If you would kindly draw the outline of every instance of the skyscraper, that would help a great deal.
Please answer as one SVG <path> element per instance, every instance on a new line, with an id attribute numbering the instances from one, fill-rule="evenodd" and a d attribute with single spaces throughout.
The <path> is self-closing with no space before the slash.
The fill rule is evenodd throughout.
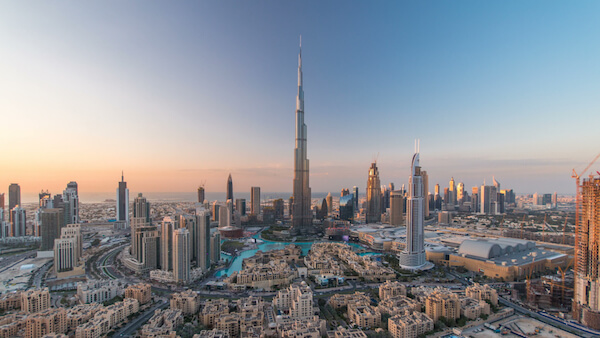
<path id="1" fill-rule="evenodd" d="M 165 217 L 162 222 L 161 229 L 160 251 L 161 261 L 161 269 L 165 271 L 169 271 L 173 270 L 173 238 L 175 230 L 177 230 L 178 227 L 175 220 L 170 217 Z"/>
<path id="2" fill-rule="evenodd" d="M 66 224 L 77 224 L 80 222 L 79 215 L 79 207 L 78 188 L 78 184 L 74 181 L 72 181 L 67 184 L 66 188 L 63 192 L 63 201 L 65 205 L 65 210 Z"/>
<path id="3" fill-rule="evenodd" d="M 226 196 L 226 200 L 232 200 L 233 202 L 233 186 L 231 172 L 228 177 L 227 184 L 226 192 L 227 192 Z"/>
<path id="4" fill-rule="evenodd" d="M 9 187 L 9 203 L 8 210 L 12 210 L 15 206 L 20 205 L 21 205 L 21 195 L 20 186 L 16 183 L 12 183 Z"/>
<path id="5" fill-rule="evenodd" d="M 136 261 L 135 267 L 135 271 L 140 273 L 156 269 L 159 265 L 160 261 L 159 250 L 159 242 L 160 236 L 157 227 L 147 222 L 145 217 L 134 218 L 131 219 L 131 229 L 132 233 L 131 242 L 131 252 Z"/>
<path id="6" fill-rule="evenodd" d="M 455 182 L 453 178 L 454 177 L 452 177 L 449 183 L 449 191 L 448 204 L 452 206 L 454 206 L 455 205 L 457 201 L 456 198 L 457 194 L 456 189 Z"/>
<path id="7" fill-rule="evenodd" d="M 353 191 L 354 211 L 356 212 L 359 210 L 358 205 L 358 196 L 359 190 L 357 186 L 355 186 L 353 187 Z M 390 187 L 393 187 L 393 183 L 390 183 Z M 331 213 L 331 209 L 329 212 Z"/>
<path id="8" fill-rule="evenodd" d="M 254 215 L 259 215 L 260 213 L 260 187 L 251 187 L 251 213 Z"/>
<path id="9" fill-rule="evenodd" d="M 21 206 L 17 206 L 10 211 L 11 215 L 11 226 L 10 237 L 20 237 L 26 235 L 26 210 L 20 207 Z"/>
<path id="10" fill-rule="evenodd" d="M 199 186 L 197 190 L 198 199 L 198 203 L 204 203 L 205 199 L 205 188 L 203 186 Z"/>
<path id="11" fill-rule="evenodd" d="M 457 186 L 457 193 L 456 191 L 457 201 L 460 205 L 461 204 L 464 202 L 465 193 L 464 188 L 464 183 L 460 182 Z"/>
<path id="12" fill-rule="evenodd" d="M 4 193 L 0 193 L 0 221 L 1 223 L 4 219 L 4 215 L 5 201 L 5 195 Z"/>
<path id="13" fill-rule="evenodd" d="M 284 218 L 284 200 L 282 199 L 277 199 L 273 201 L 273 205 L 275 220 L 283 220 Z"/>
<path id="14" fill-rule="evenodd" d="M 190 278 L 190 246 L 189 248 L 190 241 L 189 237 L 190 235 L 188 230 L 184 228 L 181 228 L 174 231 L 172 248 L 173 246 L 173 273 L 175 281 L 179 283 L 186 283 Z"/>
<path id="15" fill-rule="evenodd" d="M 124 176 L 122 172 L 122 180 L 118 183 L 116 203 L 116 220 L 118 221 L 125 222 L 126 226 L 130 226 L 129 213 L 129 189 L 127 188 L 127 184 L 124 180 Z"/>
<path id="16" fill-rule="evenodd" d="M 221 243 L 220 234 L 218 230 L 212 233 L 211 234 L 211 241 L 210 248 L 211 254 L 210 252 L 211 262 L 213 263 L 217 263 L 220 261 L 221 249 Z"/>
<path id="17" fill-rule="evenodd" d="M 434 265 L 426 261 L 426 255 L 424 247 L 424 210 L 423 185 L 419 160 L 419 152 L 417 147 L 416 152 L 413 157 L 411 167 L 411 175 L 409 179 L 409 189 L 406 210 L 407 208 L 406 223 L 406 244 L 405 248 L 401 253 L 399 259 L 401 267 L 405 269 L 416 270 L 422 270 L 431 268 Z"/>
<path id="18" fill-rule="evenodd" d="M 401 191 L 395 190 L 390 193 L 390 225 L 397 226 L 404 224 L 403 210 L 404 208 L 404 193 Z"/>
<path id="19" fill-rule="evenodd" d="M 339 216 L 341 220 L 352 221 L 354 217 L 354 205 L 353 201 L 354 197 L 353 194 L 350 194 L 343 196 L 340 198 L 339 209 Z"/>
<path id="20" fill-rule="evenodd" d="M 326 198 L 328 209 L 328 215 L 331 215 L 332 213 L 333 207 L 332 196 L 329 192 Z"/>
<path id="21" fill-rule="evenodd" d="M 53 250 L 54 246 L 54 240 L 60 237 L 61 229 L 65 226 L 65 222 L 64 211 L 62 208 L 52 208 L 48 209 L 42 209 L 40 214 L 41 224 L 41 244 L 40 251 L 48 251 Z"/>
<path id="22" fill-rule="evenodd" d="M 366 219 L 366 223 L 376 223 L 381 221 L 381 210 L 382 212 L 381 201 L 380 182 L 378 169 L 375 162 L 373 162 L 369 170 L 367 185 L 367 202 Z"/>
<path id="23" fill-rule="evenodd" d="M 236 199 L 235 203 L 236 207 L 235 208 L 237 212 L 239 212 L 240 217 L 241 216 L 245 216 L 246 214 L 246 199 Z"/>
<path id="24" fill-rule="evenodd" d="M 134 199 L 133 210 L 133 217 L 143 217 L 145 218 L 147 223 L 151 223 L 150 214 L 150 205 L 147 201 L 145 197 L 144 198 L 141 192 L 137 195 L 139 196 Z"/>
<path id="25" fill-rule="evenodd" d="M 312 224 L 311 197 L 311 190 L 309 186 L 309 161 L 307 158 L 307 127 L 304 121 L 304 98 L 301 50 L 301 41 L 300 46 L 298 72 L 298 88 L 296 112 L 295 148 L 294 153 L 293 205 L 292 208 L 292 229 L 294 234 L 301 234 L 312 233 L 314 230 Z"/>
<path id="26" fill-rule="evenodd" d="M 585 325 L 597 330 L 600 329 L 600 270 L 598 260 L 600 256 L 600 232 L 597 230 L 600 225 L 600 214 L 598 211 L 600 208 L 600 178 L 596 177 L 591 177 L 588 179 L 584 179 L 579 193 L 578 200 L 579 217 L 576 221 L 575 264 L 574 262 L 575 279 L 573 305 L 573 318 Z"/>
<path id="27" fill-rule="evenodd" d="M 197 228 L 195 241 L 197 242 L 197 266 L 201 268 L 203 272 L 208 271 L 211 265 L 210 244 L 210 213 L 205 210 L 201 210 L 196 216 L 196 222 Z"/>

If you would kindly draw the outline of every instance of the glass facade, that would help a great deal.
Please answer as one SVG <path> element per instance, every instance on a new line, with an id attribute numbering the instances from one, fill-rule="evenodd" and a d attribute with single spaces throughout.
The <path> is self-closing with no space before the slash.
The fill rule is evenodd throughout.
<path id="1" fill-rule="evenodd" d="M 339 212 L 341 221 L 342 220 L 346 220 L 351 221 L 353 220 L 354 212 L 354 194 L 349 194 L 341 197 L 340 200 Z"/>

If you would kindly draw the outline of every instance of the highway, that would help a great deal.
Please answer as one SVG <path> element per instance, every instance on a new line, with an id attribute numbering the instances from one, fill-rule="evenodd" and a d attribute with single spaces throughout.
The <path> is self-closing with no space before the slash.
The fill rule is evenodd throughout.
<path id="1" fill-rule="evenodd" d="M 135 318 L 124 326 L 124 327 L 115 334 L 114 337 L 124 337 L 131 336 L 144 324 L 153 316 L 155 310 L 160 309 L 166 309 L 169 305 L 169 301 L 161 301 L 156 305 L 147 310 L 139 316 Z"/>
<path id="2" fill-rule="evenodd" d="M 107 251 L 107 252 L 102 255 L 98 261 L 99 262 L 97 266 L 103 275 L 104 275 L 109 279 L 117 279 L 123 277 L 114 267 L 115 262 L 114 261 L 116 256 L 122 251 L 126 244 L 123 244 Z"/>

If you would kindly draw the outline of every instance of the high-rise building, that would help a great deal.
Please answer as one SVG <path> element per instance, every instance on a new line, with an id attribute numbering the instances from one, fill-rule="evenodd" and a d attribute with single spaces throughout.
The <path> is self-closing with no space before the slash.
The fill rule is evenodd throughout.
<path id="1" fill-rule="evenodd" d="M 137 197 L 134 199 L 133 208 L 133 217 L 140 218 L 138 217 L 143 217 L 145 218 L 147 223 L 151 223 L 150 212 L 150 205 L 147 201 L 145 197 L 143 197 L 142 193 L 139 193 Z"/>
<path id="2" fill-rule="evenodd" d="M 328 208 L 328 215 L 331 215 L 333 210 L 333 204 L 332 197 L 331 193 L 328 193 L 327 197 L 326 195 L 326 199 Z"/>
<path id="3" fill-rule="evenodd" d="M 260 207 L 260 187 L 251 187 L 251 213 L 254 215 L 259 215 L 261 210 Z"/>
<path id="4" fill-rule="evenodd" d="M 220 261 L 221 249 L 221 243 L 220 234 L 218 230 L 211 234 L 211 241 L 210 245 L 211 257 L 211 263 L 217 263 Z"/>
<path id="5" fill-rule="evenodd" d="M 205 199 L 205 188 L 203 186 L 199 186 L 201 187 L 198 187 L 197 192 L 198 199 L 198 203 L 204 203 Z"/>
<path id="6" fill-rule="evenodd" d="M 116 220 L 118 221 L 125 222 L 126 226 L 130 226 L 129 213 L 129 190 L 127 187 L 127 182 L 124 181 L 124 176 L 122 172 L 122 180 L 118 183 L 118 187 L 116 192 L 117 196 L 116 201 Z"/>
<path id="7" fill-rule="evenodd" d="M 212 206 L 212 221 L 218 222 L 219 220 L 220 210 L 220 206 L 218 203 L 218 201 L 215 201 Z"/>
<path id="8" fill-rule="evenodd" d="M 341 220 L 343 220 L 352 221 L 354 217 L 354 196 L 353 194 L 349 194 L 344 196 L 340 198 L 339 212 L 339 216 Z"/>
<path id="9" fill-rule="evenodd" d="M 238 213 L 239 211 L 240 216 L 245 216 L 246 214 L 246 199 L 236 199 L 236 209 Z"/>
<path id="10" fill-rule="evenodd" d="M 500 192 L 501 191 L 500 187 L 500 183 L 495 179 L 495 176 L 493 176 L 493 184 L 496 189 L 497 192 Z"/>
<path id="11" fill-rule="evenodd" d="M 5 203 L 5 195 L 4 193 L 0 193 L 0 222 L 4 221 L 4 217 Z"/>
<path id="12" fill-rule="evenodd" d="M 160 236 L 157 227 L 148 223 L 145 217 L 134 218 L 131 219 L 132 240 L 132 251 L 131 253 L 137 262 L 136 267 L 137 272 L 141 273 L 156 269 L 160 264 L 159 240 Z"/>
<path id="13" fill-rule="evenodd" d="M 39 194 L 39 208 L 48 207 L 48 203 L 51 203 L 51 195 L 48 190 L 44 191 L 43 189 Z"/>
<path id="14" fill-rule="evenodd" d="M 15 183 L 11 183 L 9 187 L 9 203 L 8 210 L 12 210 L 15 206 L 20 205 L 21 205 L 21 193 L 19 184 Z"/>
<path id="15" fill-rule="evenodd" d="M 423 191 L 424 203 L 424 216 L 425 218 L 429 218 L 429 205 L 428 201 L 429 189 L 429 183 L 427 171 L 422 171 L 423 187 L 424 193 Z"/>
<path id="16" fill-rule="evenodd" d="M 233 202 L 233 186 L 231 172 L 228 177 L 226 191 L 226 200 L 232 200 Z"/>
<path id="17" fill-rule="evenodd" d="M 464 187 L 464 183 L 460 182 L 459 184 L 458 182 L 456 194 L 457 196 L 457 202 L 458 204 L 462 204 L 464 202 L 465 194 Z"/>
<path id="18" fill-rule="evenodd" d="M 600 230 L 599 232 L 600 222 L 600 178 L 598 177 L 591 177 L 588 179 L 584 179 L 581 185 L 580 195 L 578 199 L 579 218 L 576 225 L 575 264 L 575 282 L 573 304 L 573 318 L 585 325 L 596 330 L 600 329 L 600 265 L 598 264 L 600 255 Z"/>
<path id="19" fill-rule="evenodd" d="M 476 187 L 472 187 L 471 206 L 471 211 L 475 213 L 479 213 L 481 209 L 480 199 L 479 188 L 475 186 Z"/>
<path id="20" fill-rule="evenodd" d="M 174 230 L 173 243 L 172 247 L 174 251 L 173 254 L 173 273 L 175 281 L 179 283 L 186 283 L 190 278 L 190 235 L 188 230 L 184 228 Z"/>
<path id="21" fill-rule="evenodd" d="M 277 199 L 273 201 L 273 205 L 274 211 L 275 220 L 283 220 L 284 218 L 284 200 L 282 199 Z"/>
<path id="22" fill-rule="evenodd" d="M 197 236 L 196 233 L 197 229 L 196 218 L 194 215 L 186 214 L 178 214 L 178 228 L 185 228 L 189 231 L 190 245 L 190 261 L 196 261 L 197 256 L 196 256 L 198 248 L 197 247 L 198 244 L 196 240 Z"/>
<path id="23" fill-rule="evenodd" d="M 345 188 L 344 188 L 341 190 L 340 197 L 343 197 L 349 195 L 350 193 L 349 189 Z"/>
<path id="24" fill-rule="evenodd" d="M 162 222 L 161 229 L 160 252 L 161 259 L 160 261 L 161 265 L 161 269 L 165 271 L 169 271 L 173 270 L 173 238 L 175 230 L 179 228 L 175 220 L 170 217 L 165 217 Z"/>
<path id="25" fill-rule="evenodd" d="M 73 270 L 77 266 L 79 265 L 79 260 L 82 254 L 82 238 L 79 224 L 70 224 L 63 228 L 62 229 L 61 237 L 54 240 L 54 265 L 55 273 L 59 273 Z"/>
<path id="26" fill-rule="evenodd" d="M 10 211 L 11 215 L 11 224 L 10 237 L 21 237 L 26 235 L 26 211 L 18 205 Z"/>
<path id="27" fill-rule="evenodd" d="M 486 214 L 495 214 L 499 213 L 498 208 L 496 186 L 487 186 L 484 181 L 484 185 L 481 186 L 479 198 L 480 200 L 480 212 Z"/>
<path id="28" fill-rule="evenodd" d="M 552 202 L 551 200 L 552 206 L 552 208 L 557 208 L 558 197 L 557 196 L 557 192 L 554 192 L 552 196 Z M 506 199 L 505 200 L 506 202 Z"/>
<path id="29" fill-rule="evenodd" d="M 76 224 L 80 222 L 79 215 L 79 207 L 78 188 L 78 184 L 73 181 L 68 183 L 66 188 L 63 192 L 63 201 L 65 204 L 65 210 L 66 224 Z"/>
<path id="30" fill-rule="evenodd" d="M 296 105 L 296 122 L 295 139 L 294 162 L 293 196 L 292 215 L 292 229 L 294 234 L 305 234 L 315 232 L 312 223 L 311 196 L 311 190 L 309 184 L 309 161 L 307 158 L 307 127 L 304 121 L 304 98 L 301 50 L 301 42 L 300 45 L 298 72 L 298 91 Z"/>
<path id="31" fill-rule="evenodd" d="M 380 182 L 378 169 L 376 163 L 377 162 L 373 162 L 369 170 L 367 185 L 367 198 L 366 223 L 376 223 L 381 221 L 381 210 L 382 212 L 381 201 Z"/>
<path id="32" fill-rule="evenodd" d="M 210 234 L 210 214 L 207 210 L 202 210 L 196 214 L 196 222 L 197 228 L 195 242 L 197 242 L 197 251 L 196 256 L 197 266 L 201 268 L 203 272 L 207 272 L 211 265 L 210 244 L 211 237 Z"/>
<path id="33" fill-rule="evenodd" d="M 448 204 L 454 206 L 456 203 L 457 202 L 456 197 L 457 196 L 456 191 L 456 187 L 455 182 L 453 177 L 452 177 L 449 183 L 449 189 Z"/>
<path id="34" fill-rule="evenodd" d="M 231 220 L 232 216 L 230 210 L 230 208 L 221 206 L 219 209 L 219 228 L 222 228 L 231 226 Z"/>
<path id="35" fill-rule="evenodd" d="M 61 229 L 65 226 L 65 222 L 64 211 L 62 208 L 48 208 L 42 210 L 40 214 L 41 224 L 41 244 L 40 251 L 48 251 L 53 250 L 54 246 L 54 240 L 60 237 Z"/>
<path id="36" fill-rule="evenodd" d="M 354 205 L 354 210 L 357 211 L 359 210 L 358 203 L 359 190 L 357 186 L 355 186 L 353 187 Z M 393 187 L 393 183 L 390 183 L 390 186 Z M 331 213 L 331 210 L 328 212 Z"/>
<path id="37" fill-rule="evenodd" d="M 406 204 L 406 244 L 405 248 L 400 254 L 399 260 L 402 268 L 413 270 L 422 270 L 431 268 L 433 265 L 426 261 L 426 256 L 424 246 L 424 208 L 423 185 L 419 160 L 419 153 L 418 148 L 413 157 L 411 167 L 411 175 L 409 179 L 409 187 L 408 196 Z"/>
<path id="38" fill-rule="evenodd" d="M 404 224 L 403 209 L 404 211 L 404 192 L 397 190 L 391 192 L 390 197 L 390 225 L 396 226 L 400 226 Z"/>

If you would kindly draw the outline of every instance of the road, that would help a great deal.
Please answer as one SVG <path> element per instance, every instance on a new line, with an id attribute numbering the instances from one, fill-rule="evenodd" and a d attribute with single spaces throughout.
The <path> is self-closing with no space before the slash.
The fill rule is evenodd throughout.
<path id="1" fill-rule="evenodd" d="M 112 337 L 124 337 L 131 336 L 144 324 L 154 315 L 155 310 L 160 309 L 166 309 L 169 305 L 169 301 L 161 301 L 160 303 L 149 309 L 128 323 Z"/>
<path id="2" fill-rule="evenodd" d="M 104 275 L 109 279 L 117 279 L 123 276 L 114 268 L 115 261 L 114 263 L 115 258 L 123 249 L 127 244 L 123 244 L 107 251 L 98 259 L 97 266 L 100 272 Z"/>

